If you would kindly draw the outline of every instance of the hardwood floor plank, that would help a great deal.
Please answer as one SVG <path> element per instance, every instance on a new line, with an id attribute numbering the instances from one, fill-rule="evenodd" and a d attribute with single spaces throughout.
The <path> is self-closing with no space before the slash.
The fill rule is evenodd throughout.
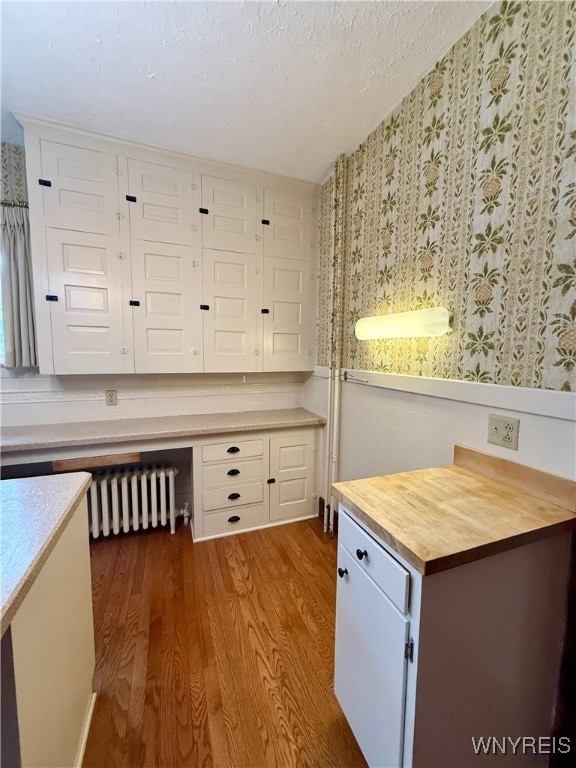
<path id="1" fill-rule="evenodd" d="M 320 521 L 313 520 L 195 544 L 182 524 L 175 535 L 156 530 L 92 543 L 94 617 L 96 625 L 98 698 L 84 760 L 84 768 L 251 768 L 365 768 L 365 762 L 332 691 L 335 594 L 336 543 L 323 534 Z"/>

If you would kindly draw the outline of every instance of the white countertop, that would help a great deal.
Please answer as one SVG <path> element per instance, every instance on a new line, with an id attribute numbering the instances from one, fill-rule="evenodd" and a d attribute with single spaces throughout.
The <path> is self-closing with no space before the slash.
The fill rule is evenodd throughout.
<path id="1" fill-rule="evenodd" d="M 1 480 L 0 485 L 0 584 L 1 602 L 0 625 L 2 635 L 8 627 L 21 603 L 32 585 L 88 488 L 91 478 L 88 472 L 75 473 L 11 480 Z"/>
<path id="2" fill-rule="evenodd" d="M 303 408 L 159 417 L 149 417 L 106 421 L 48 424 L 3 428 L 1 435 L 2 455 L 9 456 L 24 451 L 44 450 L 54 448 L 122 443 L 140 441 L 188 437 L 233 432 L 245 432 L 262 430 L 321 425 L 325 423 L 325 419 Z"/>

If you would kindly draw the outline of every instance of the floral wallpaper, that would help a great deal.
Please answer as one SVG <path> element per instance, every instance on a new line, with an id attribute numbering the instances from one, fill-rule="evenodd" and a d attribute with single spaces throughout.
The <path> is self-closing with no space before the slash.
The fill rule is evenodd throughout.
<path id="1" fill-rule="evenodd" d="M 0 149 L 1 177 L 1 184 L 0 195 L 2 200 L 7 200 L 11 202 L 27 202 L 28 199 L 27 188 L 24 147 L 2 141 Z"/>
<path id="2" fill-rule="evenodd" d="M 350 156 L 342 156 L 321 194 L 319 365 L 559 390 L 576 389 L 576 85 L 575 42 L 576 2 L 501 2 L 490 8 L 401 104 Z M 454 333 L 446 337 L 360 342 L 354 338 L 354 324 L 359 317 L 438 305 L 447 306 L 454 314 Z"/>

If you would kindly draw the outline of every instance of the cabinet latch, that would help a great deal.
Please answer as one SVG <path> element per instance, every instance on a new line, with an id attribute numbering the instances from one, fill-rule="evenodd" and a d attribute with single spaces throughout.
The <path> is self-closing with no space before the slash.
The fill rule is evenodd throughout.
<path id="1" fill-rule="evenodd" d="M 269 226 L 270 224 L 270 220 L 266 219 L 262 219 L 261 222 L 264 225 Z"/>
<path id="2" fill-rule="evenodd" d="M 276 480 L 275 478 L 270 478 L 268 479 L 267 480 L 267 484 L 273 484 L 277 481 Z"/>
<path id="3" fill-rule="evenodd" d="M 38 181 L 39 185 L 47 187 L 51 187 L 52 186 L 52 182 L 49 180 L 40 178 Z"/>
<path id="4" fill-rule="evenodd" d="M 57 295 L 46 295 L 45 297 L 47 301 L 53 302 L 57 302 L 59 300 Z"/>
<path id="5" fill-rule="evenodd" d="M 203 207 L 199 208 L 199 212 L 202 214 L 207 214 L 209 213 L 209 209 L 207 208 L 201 208 Z"/>
<path id="6" fill-rule="evenodd" d="M 126 200 L 129 202 L 133 202 L 133 203 L 137 202 L 137 197 L 133 195 L 126 195 Z"/>
<path id="7" fill-rule="evenodd" d="M 405 642 L 404 658 L 413 663 L 414 653 L 414 642 L 413 638 L 411 638 Z"/>

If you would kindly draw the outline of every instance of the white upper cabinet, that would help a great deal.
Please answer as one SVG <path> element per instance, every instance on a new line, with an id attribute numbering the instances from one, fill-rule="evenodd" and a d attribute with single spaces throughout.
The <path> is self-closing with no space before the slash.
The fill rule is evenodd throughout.
<path id="1" fill-rule="evenodd" d="M 262 209 L 261 195 L 256 184 L 224 178 L 202 175 L 202 204 L 200 210 L 202 214 L 202 243 L 205 248 L 225 250 L 246 253 L 254 253 L 256 244 L 261 238 L 260 232 L 261 222 L 258 217 Z"/>
<path id="2" fill-rule="evenodd" d="M 256 254 L 246 254 L 229 251 L 204 249 L 203 256 L 204 346 L 204 363 L 206 371 L 248 372 L 262 370 L 262 277 L 261 260 Z"/>
<path id="3" fill-rule="evenodd" d="M 57 374 L 130 372 L 133 368 L 133 360 L 131 338 L 127 339 L 124 326 L 123 287 L 129 278 L 124 269 L 125 264 L 118 250 L 118 239 L 112 236 L 57 229 L 46 229 L 46 238 L 49 278 L 46 295 L 40 298 L 48 303 L 52 328 L 54 367 Z"/>
<path id="4" fill-rule="evenodd" d="M 163 165 L 139 160 L 128 159 L 128 190 L 127 200 L 130 204 L 130 228 L 132 238 L 185 245 L 194 245 L 194 203 L 193 196 L 194 190 L 192 173 Z"/>
<path id="5" fill-rule="evenodd" d="M 132 244 L 132 298 L 128 303 L 133 317 L 135 360 L 135 373 L 158 373 L 199 372 L 203 371 L 202 356 L 202 327 L 199 307 L 202 287 L 201 265 L 194 257 L 194 249 L 187 246 L 136 240 Z"/>
<path id="6" fill-rule="evenodd" d="M 118 194 L 118 155 L 47 141 L 41 141 L 41 178 L 35 183 L 40 183 L 44 192 L 44 226 L 110 235 L 119 235 Z"/>
<path id="7" fill-rule="evenodd" d="M 312 353 L 312 338 L 313 330 L 311 326 L 313 277 L 309 265 L 305 262 L 280 258 L 267 258 L 264 263 L 264 306 L 267 311 L 264 315 L 264 370 L 274 371 L 307 370 L 313 366 Z"/>
<path id="8" fill-rule="evenodd" d="M 264 195 L 264 256 L 269 257 L 280 257 L 292 259 L 311 260 L 314 246 L 315 221 L 315 210 L 313 206 L 313 198 L 266 187 Z"/>
<path id="9" fill-rule="evenodd" d="M 314 366 L 313 319 L 315 300 L 312 278 L 315 267 L 316 189 L 313 185 L 90 134 L 23 117 L 29 190 L 35 307 L 40 371 L 47 374 L 239 372 L 309 370 Z"/>

